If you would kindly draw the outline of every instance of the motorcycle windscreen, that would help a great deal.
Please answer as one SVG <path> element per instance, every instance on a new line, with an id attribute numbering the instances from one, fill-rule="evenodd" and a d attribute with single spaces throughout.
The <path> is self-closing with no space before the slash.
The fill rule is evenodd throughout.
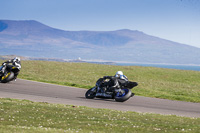
<path id="1" fill-rule="evenodd" d="M 129 81 L 127 84 L 127 87 L 131 89 L 132 88 L 138 85 L 138 83 L 137 82 L 133 82 Z"/>

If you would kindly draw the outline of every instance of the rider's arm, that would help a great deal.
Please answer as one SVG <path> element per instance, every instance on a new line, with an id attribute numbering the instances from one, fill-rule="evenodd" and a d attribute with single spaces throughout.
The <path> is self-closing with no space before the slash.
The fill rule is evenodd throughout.
<path id="1" fill-rule="evenodd" d="M 9 60 L 4 62 L 5 63 L 12 63 L 13 61 L 13 59 Z"/>
<path id="2" fill-rule="evenodd" d="M 108 79 L 111 80 L 111 88 L 115 88 L 119 86 L 119 84 L 117 78 L 113 76 L 104 76 L 104 79 Z"/>
<path id="3" fill-rule="evenodd" d="M 104 76 L 103 79 L 112 79 L 113 76 Z"/>
<path id="4" fill-rule="evenodd" d="M 2 63 L 3 67 L 4 66 L 8 63 L 11 63 L 12 61 L 13 60 L 9 60 Z"/>

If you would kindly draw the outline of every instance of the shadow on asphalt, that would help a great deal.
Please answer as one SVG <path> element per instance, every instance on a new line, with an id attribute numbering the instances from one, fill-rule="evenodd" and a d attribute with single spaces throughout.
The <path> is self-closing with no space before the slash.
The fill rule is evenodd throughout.
<path id="1" fill-rule="evenodd" d="M 92 99 L 88 99 L 87 100 L 100 101 L 100 100 L 103 101 L 115 102 L 115 100 L 114 99 L 102 98 L 96 98 Z M 78 97 L 76 98 L 83 99 L 87 99 L 85 97 Z"/>

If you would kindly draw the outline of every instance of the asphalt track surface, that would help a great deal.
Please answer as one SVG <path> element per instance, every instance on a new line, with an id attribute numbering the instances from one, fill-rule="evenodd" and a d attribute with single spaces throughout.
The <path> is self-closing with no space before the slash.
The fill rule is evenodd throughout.
<path id="1" fill-rule="evenodd" d="M 86 99 L 85 96 L 86 89 L 82 89 L 73 87 L 69 87 L 57 85 L 49 84 L 19 79 L 15 82 L 11 82 L 6 84 L 0 82 L 0 98 L 4 98 L 25 99 L 37 102 L 44 102 L 53 103 L 66 104 L 80 106 L 84 106 L 96 108 L 102 108 L 118 110 L 123 111 L 132 111 L 146 113 L 155 113 L 167 115 L 173 115 L 191 117 L 200 117 L 200 103 L 196 103 L 176 101 L 145 97 L 139 96 L 135 96 L 131 97 L 128 101 L 122 103 L 120 102 L 116 102 L 112 99 L 103 99 L 99 98 L 91 99 Z"/>

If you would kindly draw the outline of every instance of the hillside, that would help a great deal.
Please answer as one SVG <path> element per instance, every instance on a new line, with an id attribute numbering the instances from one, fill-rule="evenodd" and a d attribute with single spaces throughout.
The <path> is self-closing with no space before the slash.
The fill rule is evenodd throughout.
<path id="1" fill-rule="evenodd" d="M 0 20 L 0 46 L 1 44 L 0 53 L 1 55 L 5 55 L 12 54 L 31 57 L 56 58 L 67 59 L 76 59 L 80 57 L 85 60 L 96 60 L 117 61 L 134 62 L 157 63 L 184 64 L 200 64 L 200 49 L 198 48 L 183 44 L 178 43 L 145 34 L 145 33 L 135 30 L 131 30 L 125 29 L 113 31 L 66 31 L 58 29 L 53 28 L 45 25 L 39 22 L 32 20 L 21 21 L 5 20 Z"/>

